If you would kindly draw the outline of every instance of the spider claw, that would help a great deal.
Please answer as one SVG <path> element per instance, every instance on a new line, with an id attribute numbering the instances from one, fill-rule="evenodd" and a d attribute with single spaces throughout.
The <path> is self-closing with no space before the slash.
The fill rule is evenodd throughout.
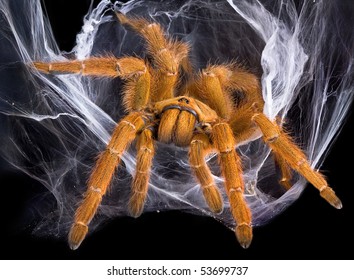
<path id="1" fill-rule="evenodd" d="M 243 224 L 236 226 L 236 227 L 235 231 L 237 239 L 242 247 L 245 249 L 247 249 L 250 245 L 252 241 L 253 235 L 252 231 L 252 227 L 248 224 Z"/>
<path id="2" fill-rule="evenodd" d="M 339 199 L 339 203 L 337 203 L 336 205 L 332 205 L 337 209 L 342 209 L 343 205 L 341 201 Z"/>
<path id="3" fill-rule="evenodd" d="M 340 199 L 335 195 L 335 193 L 332 188 L 328 187 L 324 187 L 320 192 L 321 197 L 322 197 L 329 203 L 334 207 L 337 209 L 341 209 L 342 207 L 342 203 Z"/>
<path id="4" fill-rule="evenodd" d="M 80 245 L 84 239 L 88 231 L 88 226 L 80 223 L 75 223 L 72 227 L 70 231 L 68 240 L 69 244 L 69 246 L 72 250 L 76 250 Z"/>

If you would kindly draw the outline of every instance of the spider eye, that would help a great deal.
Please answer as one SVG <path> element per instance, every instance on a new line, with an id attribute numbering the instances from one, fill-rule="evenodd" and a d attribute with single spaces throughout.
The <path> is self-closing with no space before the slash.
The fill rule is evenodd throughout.
<path id="1" fill-rule="evenodd" d="M 182 102 L 188 104 L 189 104 L 190 101 L 186 98 L 182 97 L 184 98 L 180 98 L 178 101 L 178 102 Z"/>

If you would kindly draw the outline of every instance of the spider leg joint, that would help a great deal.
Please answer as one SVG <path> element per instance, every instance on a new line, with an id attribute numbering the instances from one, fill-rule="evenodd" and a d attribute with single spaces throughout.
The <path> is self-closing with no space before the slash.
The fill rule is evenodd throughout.
<path id="1" fill-rule="evenodd" d="M 122 121 L 121 122 L 126 124 L 133 128 L 133 130 L 137 131 L 135 130 L 137 130 L 135 125 L 132 123 L 128 121 L 124 120 Z"/>
<path id="2" fill-rule="evenodd" d="M 89 189 L 89 191 L 100 194 L 102 197 L 102 189 L 100 188 L 96 188 L 98 187 L 91 186 Z"/>

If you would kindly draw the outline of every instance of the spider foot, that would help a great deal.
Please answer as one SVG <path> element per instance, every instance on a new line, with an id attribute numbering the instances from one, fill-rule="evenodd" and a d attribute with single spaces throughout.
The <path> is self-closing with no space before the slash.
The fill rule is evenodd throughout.
<path id="1" fill-rule="evenodd" d="M 340 199 L 335 195 L 335 193 L 332 188 L 326 186 L 320 190 L 320 195 L 329 203 L 334 207 L 337 209 L 341 209 L 342 207 L 342 203 Z"/>
<path id="2" fill-rule="evenodd" d="M 252 231 L 252 227 L 248 224 L 244 223 L 241 224 L 236 226 L 235 232 L 237 239 L 242 247 L 245 249 L 247 249 L 250 245 L 252 241 L 253 235 Z"/>
<path id="3" fill-rule="evenodd" d="M 208 205 L 211 211 L 215 213 L 221 213 L 223 210 L 223 201 L 219 190 L 214 186 L 210 187 L 208 187 L 203 189 L 203 194 Z"/>
<path id="4" fill-rule="evenodd" d="M 72 227 L 69 234 L 69 245 L 72 250 L 76 250 L 80 245 L 84 239 L 87 234 L 88 230 L 88 226 L 82 223 L 75 223 Z"/>
<path id="5" fill-rule="evenodd" d="M 140 193 L 134 193 L 130 199 L 129 201 L 128 208 L 131 216 L 136 218 L 140 216 L 142 214 L 144 207 L 146 194 Z"/>

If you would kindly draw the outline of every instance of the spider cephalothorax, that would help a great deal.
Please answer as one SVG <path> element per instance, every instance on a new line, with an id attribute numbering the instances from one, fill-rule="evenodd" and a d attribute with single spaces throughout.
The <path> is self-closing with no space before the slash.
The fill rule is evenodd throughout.
<path id="1" fill-rule="evenodd" d="M 337 208 L 341 208 L 341 203 L 320 173 L 312 169 L 304 154 L 281 129 L 276 123 L 270 120 L 262 113 L 264 103 L 262 99 L 260 83 L 256 76 L 234 63 L 218 65 L 211 65 L 197 73 L 193 73 L 193 68 L 188 58 L 189 47 L 187 43 L 174 40 L 164 35 L 161 25 L 142 19 L 128 18 L 121 14 L 116 14 L 121 23 L 126 24 L 145 39 L 149 58 L 145 60 L 133 57 L 94 57 L 80 61 L 54 62 L 50 63 L 34 62 L 35 69 L 51 74 L 75 73 L 103 77 L 118 77 L 126 81 L 123 90 L 123 103 L 127 114 L 117 125 L 107 146 L 98 159 L 90 177 L 84 199 L 76 212 L 73 225 L 69 234 L 69 244 L 72 249 L 76 249 L 84 239 L 88 231 L 88 226 L 109 186 L 115 170 L 120 161 L 121 155 L 136 138 L 137 162 L 128 208 L 133 216 L 138 216 L 142 213 L 148 189 L 150 170 L 155 150 L 153 142 L 158 141 L 188 148 L 190 165 L 193 172 L 202 189 L 204 197 L 211 211 L 218 212 L 223 211 L 223 201 L 204 157 L 213 152 L 217 152 L 232 215 L 236 223 L 235 233 L 240 244 L 247 249 L 252 239 L 252 223 L 251 212 L 244 197 L 244 185 L 240 158 L 235 149 L 237 145 L 248 142 L 262 135 L 264 140 L 271 148 L 282 173 L 282 185 L 288 190 L 291 186 L 291 169 L 295 170 L 310 182 L 330 204 Z M 234 92 L 242 92 L 243 97 L 235 103 Z"/>

